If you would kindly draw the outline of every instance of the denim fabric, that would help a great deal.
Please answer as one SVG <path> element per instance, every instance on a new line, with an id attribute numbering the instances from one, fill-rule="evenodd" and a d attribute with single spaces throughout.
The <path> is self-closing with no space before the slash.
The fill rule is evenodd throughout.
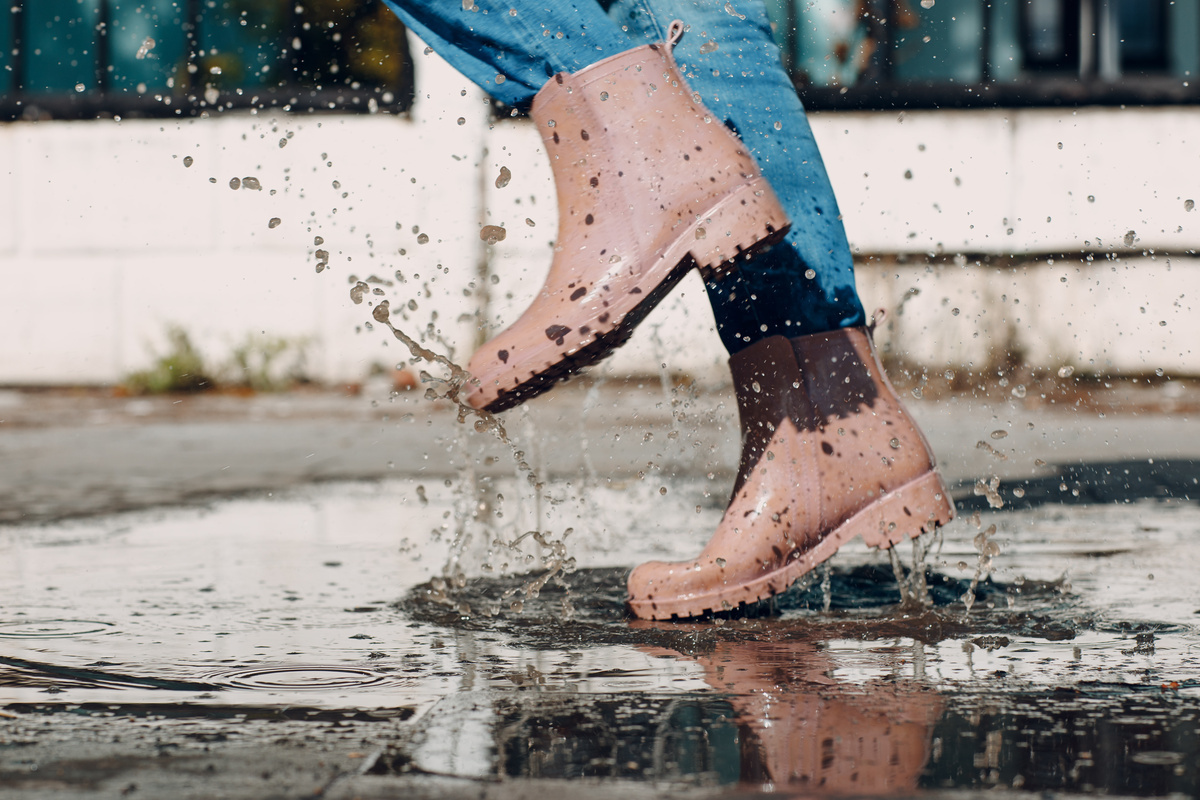
<path id="1" fill-rule="evenodd" d="M 526 106 L 549 77 L 559 71 L 574 72 L 601 59 L 639 45 L 664 40 L 671 20 L 682 19 L 690 28 L 675 47 L 675 58 L 693 90 L 700 94 L 705 104 L 744 140 L 793 222 L 785 240 L 707 288 L 721 338 L 730 354 L 771 335 L 794 336 L 865 324 L 865 315 L 855 289 L 853 263 L 834 194 L 801 103 L 783 67 L 762 0 L 608 0 L 605 11 L 597 0 L 475 0 L 471 12 L 442 0 L 386 0 L 403 20 L 448 62 L 498 100 L 517 107 Z"/>

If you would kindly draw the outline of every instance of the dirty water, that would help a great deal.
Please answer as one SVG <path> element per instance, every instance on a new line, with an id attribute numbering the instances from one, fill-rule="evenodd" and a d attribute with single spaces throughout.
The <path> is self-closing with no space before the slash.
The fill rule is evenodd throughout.
<path id="1" fill-rule="evenodd" d="M 190 509 L 131 513 L 53 525 L 0 527 L 0 774 L 34 741 L 142 737 L 186 751 L 234 737 L 253 745 L 292 735 L 357 748 L 364 774 L 396 777 L 443 775 L 477 780 L 574 778 L 863 793 L 982 787 L 1151 795 L 1200 793 L 1200 589 L 1194 579 L 1200 560 L 1200 506 L 1168 498 L 1109 505 L 1025 504 L 1022 508 L 964 513 L 925 560 L 929 605 L 904 604 L 889 560 L 854 544 L 842 550 L 830 571 L 749 614 L 688 624 L 635 622 L 625 614 L 621 586 L 628 567 L 644 559 L 685 557 L 700 546 L 722 512 L 708 480 L 676 478 L 666 496 L 644 481 L 588 488 L 586 504 L 567 482 L 546 484 L 547 503 L 531 504 L 516 477 L 485 481 L 491 517 L 475 531 L 455 527 L 465 499 L 460 485 L 412 480 L 333 484 Z M 575 571 L 530 593 L 524 569 L 538 566 L 536 542 L 525 559 L 506 549 L 505 567 L 483 532 L 533 524 L 568 537 Z M 972 540 L 992 525 L 1001 550 L 968 615 L 963 600 L 980 559 Z M 445 593 L 436 582 L 454 543 L 469 535 L 460 564 L 472 577 Z M 69 733 L 47 721 L 71 719 Z"/>

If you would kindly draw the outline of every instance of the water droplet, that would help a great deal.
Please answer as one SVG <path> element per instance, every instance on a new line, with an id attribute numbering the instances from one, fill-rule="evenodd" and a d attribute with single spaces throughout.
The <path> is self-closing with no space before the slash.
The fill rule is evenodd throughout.
<path id="1" fill-rule="evenodd" d="M 1062 142 L 1058 142 L 1057 144 L 1057 148 L 1060 150 L 1064 149 L 1063 148 L 1063 144 Z"/>
<path id="2" fill-rule="evenodd" d="M 697 240 L 706 239 L 706 229 L 703 227 L 698 227 L 695 232 L 695 237 Z"/>
<path id="3" fill-rule="evenodd" d="M 1184 203 L 1184 210 L 1190 212 L 1195 208 L 1195 201 L 1191 199 L 1187 199 Z"/>
<path id="4" fill-rule="evenodd" d="M 773 125 L 774 129 L 778 131 L 782 129 L 782 125 L 781 121 L 776 121 Z"/>
<path id="5" fill-rule="evenodd" d="M 183 159 L 183 163 L 185 168 L 189 168 L 193 165 L 194 161 L 193 157 L 187 156 Z"/>
<path id="6" fill-rule="evenodd" d="M 715 560 L 716 565 L 719 567 L 725 567 L 727 563 L 726 559 L 718 557 Z M 700 508 L 698 505 L 697 510 L 699 513 Z"/>
<path id="7" fill-rule="evenodd" d="M 1136 234 L 1134 230 L 1128 230 L 1124 236 L 1124 244 L 1128 247 L 1133 245 L 1136 237 Z"/>
<path id="8" fill-rule="evenodd" d="M 953 308 L 952 308 L 951 312 L 953 316 L 957 316 L 961 313 L 959 308 L 955 307 Z"/>
<path id="9" fill-rule="evenodd" d="M 607 92 L 601 92 L 599 97 L 601 101 L 605 101 L 610 98 L 609 97 L 609 93 Z"/>
<path id="10" fill-rule="evenodd" d="M 1019 499 L 1024 497 L 1026 493 L 1024 489 L 1020 487 L 1016 487 L 1012 489 L 1012 493 L 1015 497 Z"/>
<path id="11" fill-rule="evenodd" d="M 279 148 L 283 148 L 287 146 L 288 141 L 286 137 L 284 138 L 280 138 L 279 142 L 278 143 Z"/>
<path id="12" fill-rule="evenodd" d="M 332 183 L 332 187 L 335 189 L 340 189 L 341 187 L 340 181 L 336 180 L 335 179 Z"/>
<path id="13" fill-rule="evenodd" d="M 547 121 L 547 126 L 551 128 L 552 128 L 556 127 L 556 121 L 552 119 Z"/>
<path id="14" fill-rule="evenodd" d="M 1155 375 L 1161 378 L 1164 374 L 1164 370 L 1161 368 L 1156 368 L 1155 371 Z"/>
<path id="15" fill-rule="evenodd" d="M 935 5 L 935 0 L 921 0 L 920 6 L 924 9 L 932 9 Z"/>
<path id="16" fill-rule="evenodd" d="M 461 126 L 465 125 L 466 119 L 465 121 L 465 117 L 460 117 L 457 119 L 457 123 L 460 127 Z"/>
<path id="17" fill-rule="evenodd" d="M 1087 200 L 1090 204 L 1095 202 L 1095 196 L 1093 195 L 1088 195 Z"/>
<path id="18" fill-rule="evenodd" d="M 281 224 L 281 219 L 277 217 L 274 217 L 269 220 L 268 226 L 271 230 L 277 227 Z"/>
<path id="19" fill-rule="evenodd" d="M 422 245 L 428 243 L 429 239 L 428 235 L 422 232 L 417 238 L 417 243 Z"/>
<path id="20" fill-rule="evenodd" d="M 525 224 L 530 227 L 535 227 L 536 223 L 530 218 L 526 218 L 525 220 Z"/>
<path id="21" fill-rule="evenodd" d="M 498 176 L 495 181 L 496 188 L 503 188 L 509 184 L 512 176 L 511 171 L 505 166 L 501 166 Z"/>
<path id="22" fill-rule="evenodd" d="M 752 390 L 756 393 L 761 393 L 761 386 L 758 381 L 753 381 L 751 385 Z"/>
<path id="23" fill-rule="evenodd" d="M 943 377 L 947 380 L 953 380 L 955 376 L 955 372 L 951 369 L 944 370 Z"/>
<path id="24" fill-rule="evenodd" d="M 906 170 L 904 174 L 904 178 L 907 179 L 911 180 L 913 177 L 913 173 L 911 169 L 910 170 Z"/>
<path id="25" fill-rule="evenodd" d="M 660 495 L 666 496 L 665 495 L 667 494 L 668 490 L 666 486 L 661 486 L 659 490 Z"/>
<path id="26" fill-rule="evenodd" d="M 1011 395 L 1019 399 L 1026 397 L 1027 391 L 1025 385 L 1020 384 L 1016 386 L 1011 390 Z"/>
<path id="27" fill-rule="evenodd" d="M 991 432 L 990 437 L 994 440 L 1004 439 L 1008 436 L 1008 432 L 1002 429 L 998 429 Z"/>
<path id="28" fill-rule="evenodd" d="M 423 51 L 423 54 L 426 55 L 432 54 L 434 52 L 432 47 L 428 46 L 426 46 Z"/>
<path id="29" fill-rule="evenodd" d="M 138 60 L 143 60 L 155 46 L 156 44 L 155 40 L 151 37 L 147 36 L 143 41 L 136 52 L 135 57 Z"/>
<path id="30" fill-rule="evenodd" d="M 1060 368 L 1057 373 L 1059 378 L 1067 378 L 1071 376 L 1074 371 L 1074 366 L 1067 365 Z"/>
<path id="31" fill-rule="evenodd" d="M 314 245 L 318 246 L 324 244 L 324 240 L 322 236 L 316 235 L 318 236 L 314 236 Z"/>
<path id="32" fill-rule="evenodd" d="M 494 79 L 496 84 L 499 85 L 505 83 L 507 79 L 503 74 L 497 74 Z"/>
<path id="33" fill-rule="evenodd" d="M 86 86 L 82 83 L 76 83 L 75 88 L 76 92 L 82 93 L 86 90 Z"/>
<path id="34" fill-rule="evenodd" d="M 816 277 L 816 272 L 811 268 L 807 268 L 804 274 L 804 277 L 811 280 Z"/>
<path id="35" fill-rule="evenodd" d="M 242 188 L 244 189 L 256 191 L 261 191 L 262 187 L 260 181 L 254 177 L 246 177 L 242 179 Z"/>
<path id="36" fill-rule="evenodd" d="M 229 184 L 230 188 L 234 190 L 241 188 L 241 180 L 236 177 L 230 179 Z"/>
<path id="37" fill-rule="evenodd" d="M 719 46 L 717 42 L 713 40 L 709 40 L 702 45 L 699 49 L 700 54 L 706 54 L 717 50 Z"/>
<path id="38" fill-rule="evenodd" d="M 493 285 L 497 285 L 500 281 L 499 275 L 494 274 L 490 276 L 490 281 Z"/>
<path id="39" fill-rule="evenodd" d="M 480 232 L 480 239 L 484 241 L 489 245 L 493 245 L 505 239 L 507 234 L 506 230 L 502 227 L 493 225 L 484 225 Z"/>

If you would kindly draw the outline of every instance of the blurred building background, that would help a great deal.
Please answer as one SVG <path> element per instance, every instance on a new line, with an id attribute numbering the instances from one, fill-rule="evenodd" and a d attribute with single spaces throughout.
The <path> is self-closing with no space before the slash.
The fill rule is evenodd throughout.
<path id="1" fill-rule="evenodd" d="M 386 298 L 401 325 L 463 359 L 491 324 L 512 321 L 541 284 L 555 231 L 553 185 L 537 135 L 524 119 L 509 117 L 411 35 L 375 0 L 10 0 L 0 24 L 0 384 L 110 384 L 146 364 L 176 326 L 214 359 L 268 339 L 303 344 L 307 375 L 325 381 L 358 381 L 372 369 L 389 369 L 407 355 L 371 321 L 370 305 Z M 768 0 L 777 35 L 829 167 L 857 260 L 864 302 L 893 311 L 885 336 L 893 358 L 919 371 L 1074 371 L 1079 374 L 1200 375 L 1195 299 L 1200 297 L 1200 83 L 1200 0 Z M 602 370 L 610 374 L 656 373 L 662 365 L 712 381 L 725 380 L 724 358 L 698 278 L 691 276 Z M 490 244 L 479 235 L 484 225 L 504 226 L 505 238 Z"/>

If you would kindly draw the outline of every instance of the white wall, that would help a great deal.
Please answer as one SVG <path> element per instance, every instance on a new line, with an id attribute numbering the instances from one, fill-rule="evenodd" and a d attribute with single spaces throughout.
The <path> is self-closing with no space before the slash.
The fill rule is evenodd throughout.
<path id="1" fill-rule="evenodd" d="M 370 308 L 350 302 L 351 277 L 379 276 L 394 309 L 415 298 L 409 331 L 433 324 L 465 360 L 481 319 L 492 325 L 512 320 L 541 284 L 555 233 L 554 186 L 536 135 L 527 122 L 491 119 L 484 97 L 434 55 L 418 55 L 418 95 L 411 118 L 374 115 L 227 114 L 210 119 L 16 123 L 0 126 L 0 384 L 108 383 L 147 364 L 168 323 L 182 325 L 216 361 L 251 332 L 309 339 L 311 373 L 327 381 L 360 380 L 372 363 L 393 364 L 405 354 L 379 330 L 366 331 Z M 839 196 L 852 245 L 861 258 L 860 287 L 867 305 L 894 306 L 915 288 L 893 330 L 897 346 L 929 365 L 985 363 L 996 348 L 1017 340 L 1037 364 L 1138 372 L 1156 368 L 1200 375 L 1200 358 L 1186 345 L 1199 334 L 1190 303 L 1200 288 L 1200 263 L 1186 253 L 1200 248 L 1200 211 L 1185 211 L 1185 199 L 1200 199 L 1200 108 L 816 114 L 811 118 Z M 724 357 L 699 280 L 686 280 L 604 369 L 617 373 L 655 372 L 661 362 L 710 380 L 722 380 Z M 509 237 L 489 249 L 477 237 L 481 224 L 503 224 Z M 331 254 L 329 270 L 316 274 L 314 235 Z M 258 177 L 263 191 L 230 190 L 230 178 Z M 514 175 L 507 188 L 493 186 L 502 164 Z M 1003 269 L 975 264 L 983 256 L 996 257 Z M 431 240 L 418 245 L 414 225 Z"/>

